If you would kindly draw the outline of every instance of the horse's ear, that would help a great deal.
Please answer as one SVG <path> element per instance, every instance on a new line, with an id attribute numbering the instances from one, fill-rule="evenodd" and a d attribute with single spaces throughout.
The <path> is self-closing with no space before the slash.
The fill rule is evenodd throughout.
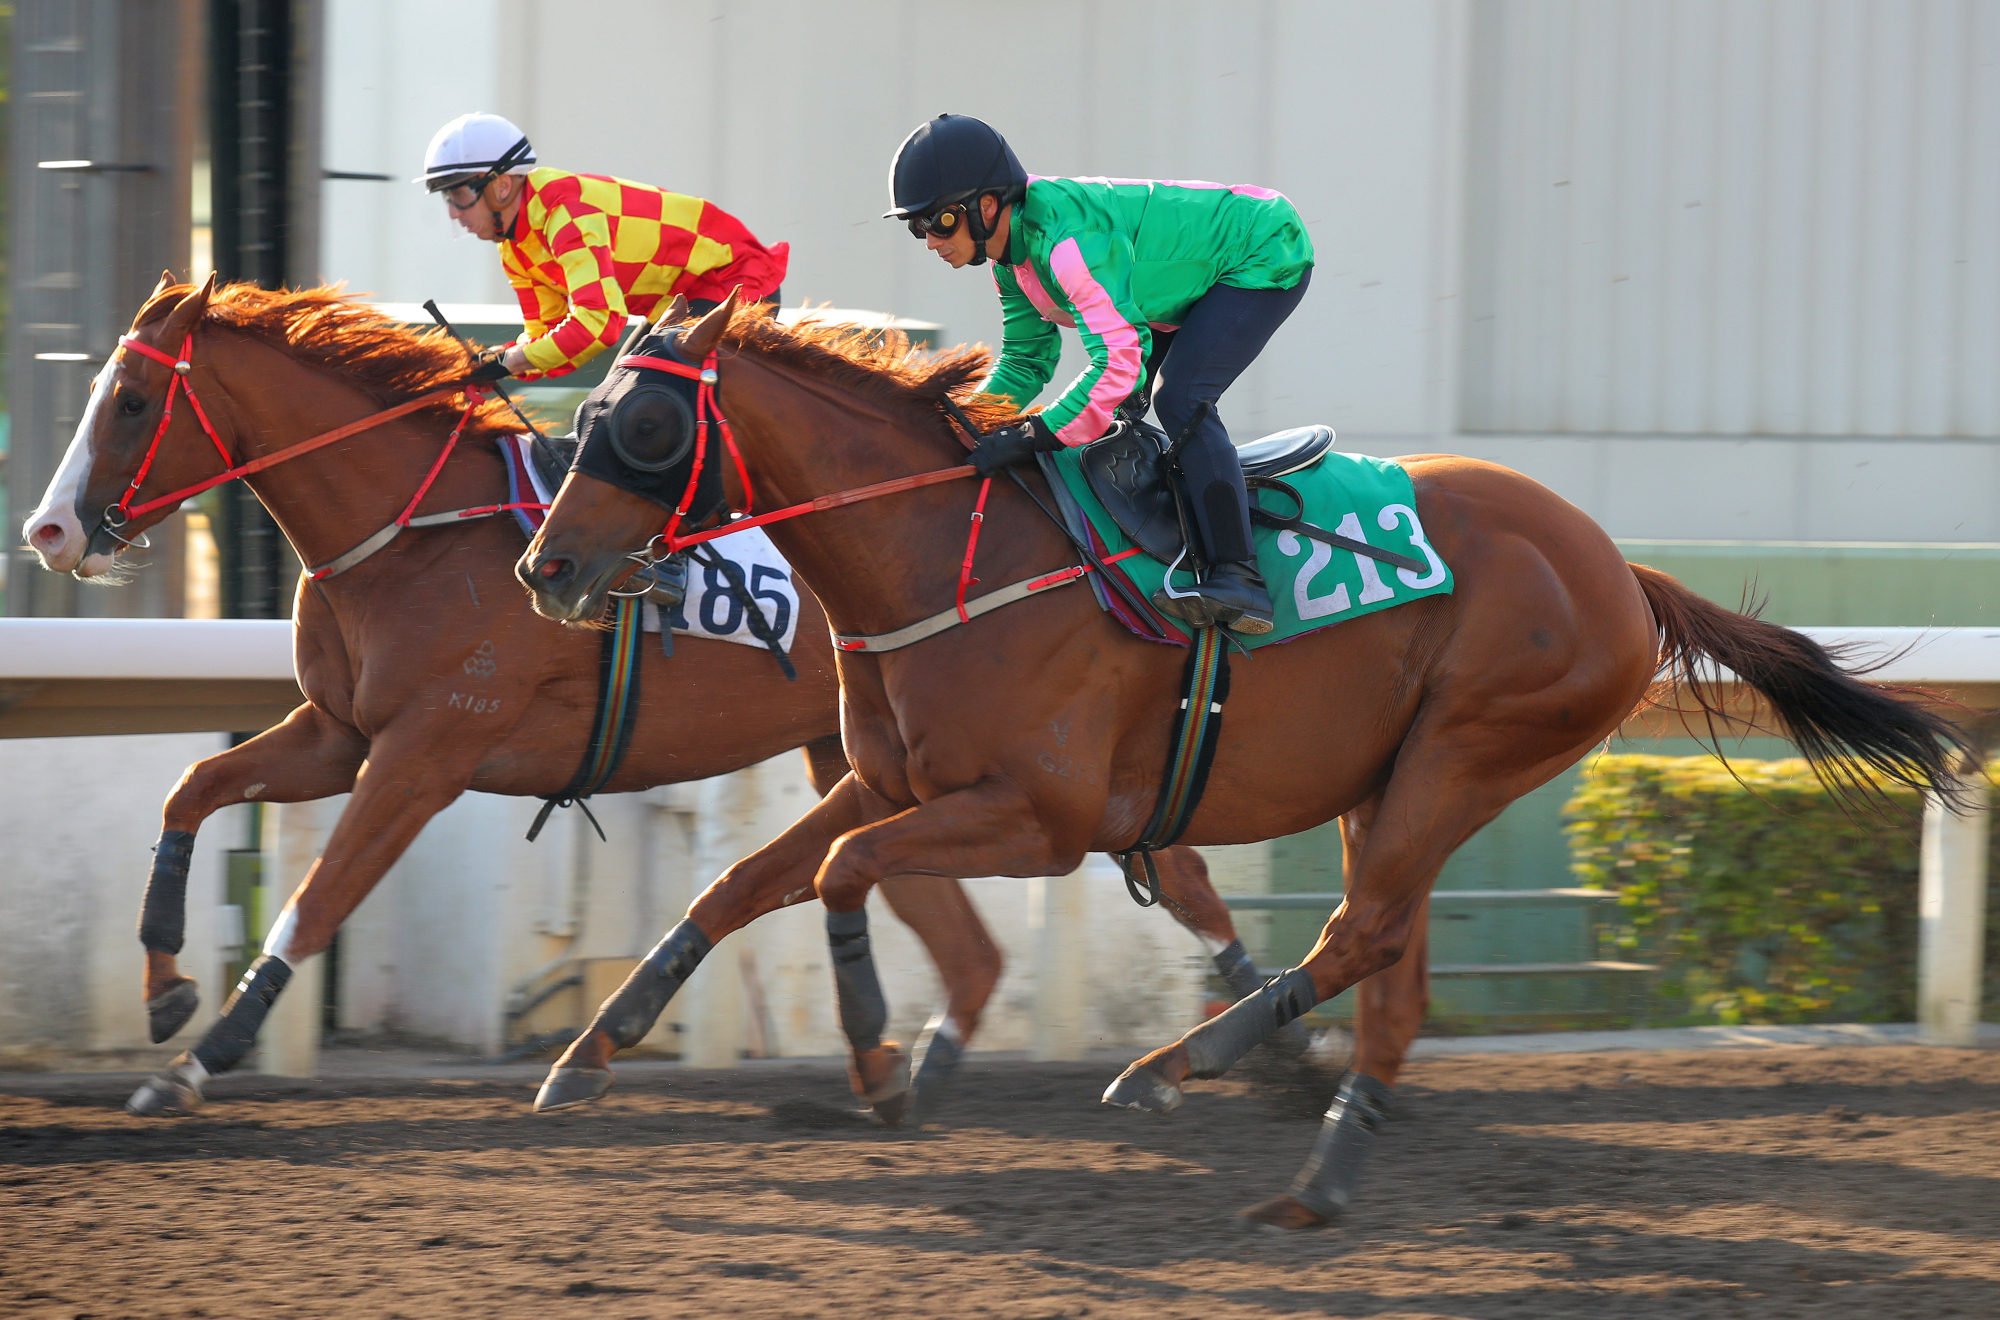
<path id="1" fill-rule="evenodd" d="M 159 281 L 148 300 L 155 298 L 175 285 L 176 281 L 170 269 L 162 269 Z"/>
<path id="2" fill-rule="evenodd" d="M 715 351 L 738 306 L 740 290 L 732 290 L 730 297 L 702 318 L 681 339 L 679 347 L 683 356 L 694 361 L 700 361 Z"/>
<path id="3" fill-rule="evenodd" d="M 673 326 L 687 319 L 690 313 L 690 308 L 687 298 L 682 294 L 676 293 L 669 304 L 661 311 L 657 312 L 652 322 L 653 326 Z"/>
<path id="4" fill-rule="evenodd" d="M 165 319 L 160 342 L 170 348 L 178 347 L 178 341 L 190 333 L 206 311 L 217 282 L 216 276 L 212 271 L 205 282 L 182 297 Z"/>

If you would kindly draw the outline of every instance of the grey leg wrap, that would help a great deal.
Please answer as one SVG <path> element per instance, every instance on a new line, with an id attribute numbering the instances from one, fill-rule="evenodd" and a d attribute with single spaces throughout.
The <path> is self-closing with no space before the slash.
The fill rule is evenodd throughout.
<path id="1" fill-rule="evenodd" d="M 668 933 L 632 972 L 618 990 L 600 1006 L 591 1028 L 605 1032 L 620 1050 L 631 1048 L 646 1036 L 671 998 L 712 948 L 712 944 L 690 918 L 685 918 Z"/>
<path id="2" fill-rule="evenodd" d="M 913 1113 L 922 1114 L 934 1106 L 959 1066 L 964 1054 L 964 1045 L 948 1015 L 941 1015 L 930 1024 L 916 1049 L 916 1067 L 913 1084 Z"/>
<path id="3" fill-rule="evenodd" d="M 1262 989 L 1267 981 L 1248 954 L 1240 940 L 1233 940 L 1230 944 L 1213 955 L 1213 961 L 1221 978 L 1239 1000 Z"/>
<path id="4" fill-rule="evenodd" d="M 879 1047 L 888 1011 L 874 965 L 865 907 L 850 913 L 827 912 L 826 925 L 836 986 L 838 1008 L 842 1027 L 852 1049 L 859 1054 Z"/>
<path id="5" fill-rule="evenodd" d="M 218 1075 L 236 1067 L 252 1046 L 271 1005 L 291 979 L 292 967 L 273 955 L 265 954 L 255 960 L 239 982 L 218 1019 L 190 1054 L 210 1075 Z"/>
<path id="6" fill-rule="evenodd" d="M 195 837 L 190 831 L 164 830 L 156 845 L 153 867 L 144 896 L 138 930 L 142 946 L 148 950 L 178 954 L 183 947 L 186 885 Z"/>
<path id="7" fill-rule="evenodd" d="M 1193 1077 L 1210 1078 L 1222 1075 L 1242 1057 L 1276 1031 L 1299 1018 L 1318 1002 L 1310 977 L 1302 968 L 1294 968 L 1275 978 L 1221 1014 L 1189 1032 L 1183 1039 Z"/>
<path id="8" fill-rule="evenodd" d="M 1349 1072 L 1329 1108 L 1311 1154 L 1292 1185 L 1291 1194 L 1304 1205 L 1329 1220 L 1338 1219 L 1352 1200 L 1362 1167 L 1378 1131 L 1387 1118 L 1391 1089 L 1370 1076 Z"/>
<path id="9" fill-rule="evenodd" d="M 1260 991 L 1268 980 L 1250 957 L 1239 940 L 1235 940 L 1212 957 L 1218 972 L 1230 990 L 1240 999 Z M 1304 1053 L 1310 1045 L 1310 1039 L 1303 1024 L 1293 1020 L 1278 1029 L 1271 1043 L 1279 1052 L 1287 1056 L 1296 1056 Z"/>

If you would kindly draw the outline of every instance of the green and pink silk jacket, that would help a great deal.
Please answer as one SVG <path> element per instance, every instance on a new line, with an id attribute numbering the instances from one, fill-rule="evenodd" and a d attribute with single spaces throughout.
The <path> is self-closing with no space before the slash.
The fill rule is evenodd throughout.
<path id="1" fill-rule="evenodd" d="M 982 387 L 1025 410 L 1052 378 L 1060 356 L 1060 324 L 1077 327 L 1089 359 L 1087 366 L 1041 414 L 1063 444 L 1075 446 L 1098 440 L 1110 426 L 1115 409 L 1143 384 L 1153 331 L 1175 329 L 1195 302 L 1217 284 L 1255 290 L 1293 288 L 1313 264 L 1313 249 L 1301 218 L 1289 199 L 1269 189 L 1198 182 L 1031 177 L 1024 198 L 1014 205 L 1006 256 L 993 270 L 1003 310 L 1002 352 Z"/>

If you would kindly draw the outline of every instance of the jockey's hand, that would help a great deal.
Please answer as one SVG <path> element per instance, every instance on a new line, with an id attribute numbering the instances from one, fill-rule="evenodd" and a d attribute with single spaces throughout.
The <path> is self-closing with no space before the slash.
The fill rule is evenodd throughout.
<path id="1" fill-rule="evenodd" d="M 968 456 L 967 461 L 984 477 L 990 477 L 1001 469 L 1029 461 L 1036 453 L 1053 452 L 1063 447 L 1062 443 L 1038 414 L 1031 414 L 1018 422 L 986 433 Z"/>
<path id="2" fill-rule="evenodd" d="M 513 374 L 507 365 L 505 349 L 487 349 L 480 352 L 469 375 L 471 381 L 482 384 L 498 382 Z"/>

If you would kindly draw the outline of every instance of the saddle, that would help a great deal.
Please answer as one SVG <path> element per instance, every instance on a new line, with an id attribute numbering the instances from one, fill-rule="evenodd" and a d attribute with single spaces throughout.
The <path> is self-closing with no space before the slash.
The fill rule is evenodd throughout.
<path id="1" fill-rule="evenodd" d="M 1091 490 L 1121 531 L 1151 557 L 1171 565 L 1186 547 L 1183 526 L 1165 468 L 1166 435 L 1152 425 L 1126 418 L 1102 439 L 1083 448 L 1077 458 Z M 1334 447 L 1335 433 L 1329 426 L 1309 425 L 1276 432 L 1238 449 L 1247 484 L 1253 489 L 1275 486 L 1290 490 L 1278 479 L 1311 466 Z M 1268 512 L 1257 507 L 1253 493 L 1252 518 Z"/>
<path id="2" fill-rule="evenodd" d="M 685 552 L 675 552 L 640 570 L 634 577 L 634 582 L 645 585 L 644 598 L 653 601 L 668 616 L 686 599 L 689 568 Z M 543 488 L 552 493 L 561 487 L 573 463 L 579 443 L 574 435 L 553 437 L 536 433 L 529 446 L 530 459 Z"/>

